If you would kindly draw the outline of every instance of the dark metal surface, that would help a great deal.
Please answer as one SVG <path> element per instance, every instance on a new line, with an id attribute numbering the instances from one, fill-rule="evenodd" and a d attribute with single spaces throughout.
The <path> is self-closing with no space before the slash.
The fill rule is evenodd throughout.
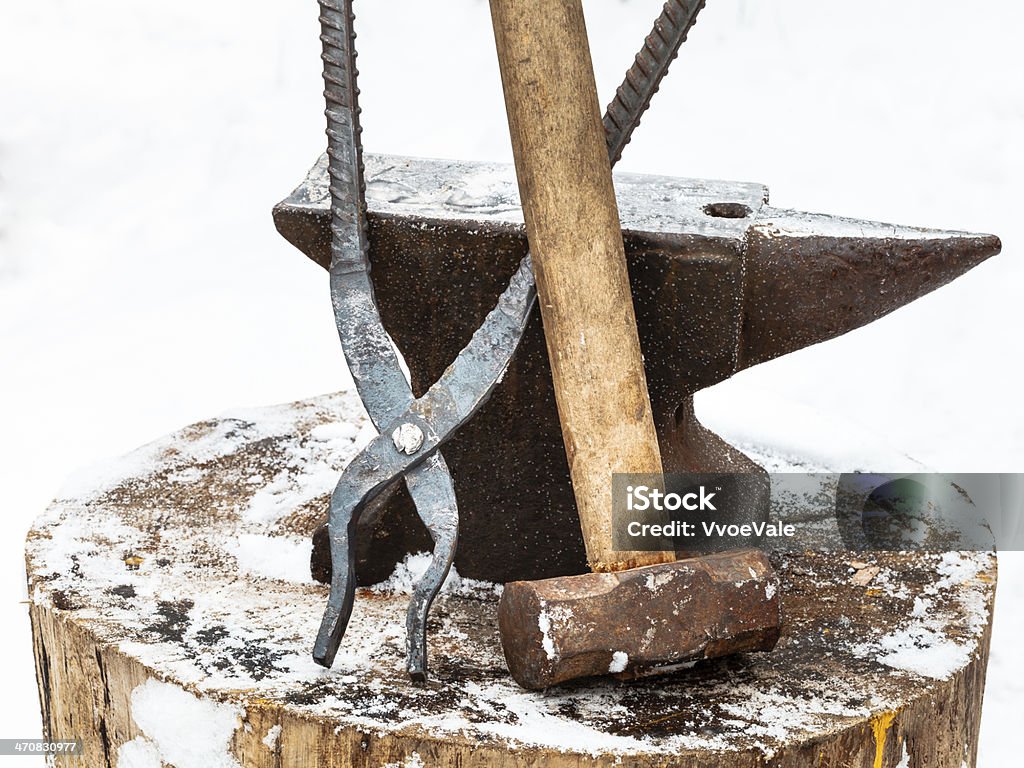
<path id="1" fill-rule="evenodd" d="M 744 549 L 613 573 L 590 574 L 537 581 L 518 581 L 506 585 L 498 607 L 498 621 L 506 662 L 515 681 L 528 689 L 540 689 L 576 678 L 613 674 L 629 678 L 670 671 L 683 663 L 744 652 L 773 650 L 782 630 L 782 615 L 779 579 L 765 553 L 754 549 Z"/>
<path id="2" fill-rule="evenodd" d="M 426 679 L 426 621 L 430 606 L 450 568 L 457 543 L 458 511 L 449 473 L 442 457 L 429 455 L 485 402 L 514 355 L 536 296 L 529 253 L 524 258 L 497 305 L 463 351 L 422 400 L 433 399 L 450 409 L 442 411 L 412 401 L 412 394 L 381 321 L 370 277 L 354 43 L 353 15 L 350 0 L 321 0 L 321 13 L 331 206 L 331 293 L 339 334 L 357 389 L 375 426 L 385 436 L 392 433 L 394 448 L 421 460 L 407 465 L 378 456 L 369 464 L 357 460 L 347 467 L 331 500 L 327 533 L 332 566 L 331 593 L 314 652 L 315 660 L 330 667 L 350 616 L 355 585 L 355 557 L 350 541 L 356 537 L 359 519 L 369 503 L 402 474 L 411 473 L 405 483 L 420 516 L 434 540 L 434 558 L 416 588 L 407 618 L 408 670 L 413 679 Z M 704 2 L 669 0 L 604 117 L 611 160 L 613 165 L 638 124 Z M 398 430 L 408 430 L 415 445 L 402 447 Z M 394 420 L 394 434 L 382 424 Z"/>
<path id="3" fill-rule="evenodd" d="M 771 208 L 763 185 L 618 174 L 616 186 L 648 383 L 666 472 L 758 471 L 750 459 L 698 423 L 692 401 L 693 394 L 756 364 L 856 329 L 951 281 L 999 251 L 999 239 L 989 235 L 913 228 Z M 425 160 L 372 155 L 367 158 L 367 202 L 375 286 L 383 321 L 406 359 L 417 395 L 437 380 L 491 308 L 526 249 L 513 168 L 483 163 Z M 500 582 L 582 573 L 587 570 L 556 411 L 539 312 L 533 311 L 516 355 L 486 406 L 444 446 L 460 503 L 460 547 L 455 564 L 462 576 Z M 403 489 L 385 504 L 376 521 L 366 517 L 354 547 L 360 584 L 387 579 L 403 556 L 431 545 Z M 293 195 L 274 210 L 281 233 L 319 264 L 328 264 L 329 223 L 325 171 L 321 162 Z M 325 576 L 330 567 L 325 530 L 317 535 L 314 559 Z M 743 219 L 710 215 L 731 207 L 750 210 Z"/>

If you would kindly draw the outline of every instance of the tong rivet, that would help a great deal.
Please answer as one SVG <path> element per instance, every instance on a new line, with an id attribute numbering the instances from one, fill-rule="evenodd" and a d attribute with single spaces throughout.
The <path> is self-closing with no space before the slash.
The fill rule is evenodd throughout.
<path id="1" fill-rule="evenodd" d="M 412 423 L 404 423 L 394 430 L 392 437 L 395 446 L 398 451 L 407 455 L 413 455 L 417 453 L 423 445 L 424 439 L 424 434 L 420 427 Z"/>

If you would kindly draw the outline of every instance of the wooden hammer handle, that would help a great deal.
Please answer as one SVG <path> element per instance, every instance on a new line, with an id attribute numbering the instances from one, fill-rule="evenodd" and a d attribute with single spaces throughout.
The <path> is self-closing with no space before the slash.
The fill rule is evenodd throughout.
<path id="1" fill-rule="evenodd" d="M 588 560 L 594 571 L 616 570 L 674 560 L 670 552 L 616 552 L 612 548 L 612 473 L 619 472 L 662 473 L 660 454 L 650 407 L 604 130 L 600 113 L 581 0 L 489 0 L 524 216 L 531 250 L 559 414 Z"/>

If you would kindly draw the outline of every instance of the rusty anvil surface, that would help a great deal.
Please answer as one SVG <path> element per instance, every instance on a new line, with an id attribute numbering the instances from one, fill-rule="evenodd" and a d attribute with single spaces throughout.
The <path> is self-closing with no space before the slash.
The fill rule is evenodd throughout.
<path id="1" fill-rule="evenodd" d="M 769 207 L 767 187 L 757 184 L 616 173 L 616 189 L 653 412 L 666 472 L 747 472 L 763 478 L 763 470 L 696 420 L 692 395 L 751 366 L 837 336 L 868 323 L 949 282 L 1001 250 L 996 236 L 897 226 Z M 514 170 L 511 165 L 367 155 L 365 161 L 373 282 L 384 325 L 405 358 L 417 397 L 439 378 L 495 304 L 527 248 Z M 539 311 L 535 309 L 519 350 L 489 402 L 442 449 L 453 476 L 461 517 L 456 567 L 462 576 L 491 581 L 531 580 L 587 572 L 586 563 L 555 403 Z M 402 484 L 398 482 L 373 513 L 364 516 L 356 553 L 359 583 L 373 583 L 388 577 L 404 554 L 433 548 Z M 323 155 L 297 190 L 273 209 L 279 233 L 321 266 L 328 267 L 330 238 L 326 159 Z M 314 551 L 314 576 L 326 581 L 331 562 L 322 535 Z"/>

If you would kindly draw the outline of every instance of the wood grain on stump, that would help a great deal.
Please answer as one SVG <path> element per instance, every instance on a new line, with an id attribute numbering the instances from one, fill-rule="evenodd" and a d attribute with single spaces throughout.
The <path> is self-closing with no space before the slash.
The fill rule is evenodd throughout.
<path id="1" fill-rule="evenodd" d="M 321 670 L 309 657 L 327 591 L 308 577 L 309 533 L 321 519 L 338 472 L 369 432 L 355 396 L 342 393 L 284 406 L 237 413 L 188 427 L 93 473 L 53 503 L 28 535 L 27 562 L 36 663 L 47 736 L 84 740 L 84 765 L 128 768 L 254 766 L 616 765 L 959 768 L 974 766 L 996 577 L 995 559 L 985 554 L 875 554 L 851 567 L 845 553 L 780 553 L 773 556 L 782 579 L 786 628 L 775 652 L 702 663 L 666 678 L 639 682 L 587 681 L 541 693 L 525 693 L 508 678 L 495 628 L 496 585 L 455 577 L 435 605 L 430 626 L 431 682 L 412 685 L 404 674 L 404 619 L 410 575 L 422 558 L 410 557 L 385 586 L 359 591 L 354 616 L 333 670 Z"/>

